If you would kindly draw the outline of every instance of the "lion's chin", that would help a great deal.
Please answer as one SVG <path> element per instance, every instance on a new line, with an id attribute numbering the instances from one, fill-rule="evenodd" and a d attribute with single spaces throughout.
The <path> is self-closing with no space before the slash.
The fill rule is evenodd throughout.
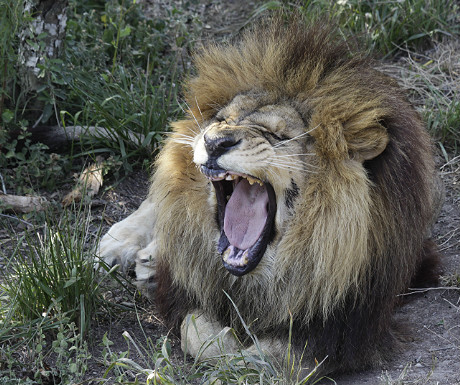
<path id="1" fill-rule="evenodd" d="M 264 254 L 269 243 L 275 233 L 274 229 L 276 210 L 276 195 L 271 184 L 247 175 L 224 170 L 209 170 L 202 165 L 201 170 L 213 183 L 216 195 L 220 232 L 220 238 L 218 244 L 218 250 L 222 257 L 224 267 L 233 275 L 240 276 L 247 274 L 256 268 Z"/>

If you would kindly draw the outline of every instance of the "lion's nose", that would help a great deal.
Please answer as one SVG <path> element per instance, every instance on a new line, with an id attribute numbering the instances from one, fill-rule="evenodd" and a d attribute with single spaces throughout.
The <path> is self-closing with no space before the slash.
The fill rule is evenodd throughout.
<path id="1" fill-rule="evenodd" d="M 210 137 L 205 134 L 204 137 L 204 142 L 206 150 L 209 156 L 216 158 L 222 155 L 231 149 L 236 147 L 241 141 L 231 136 L 215 137 Z"/>

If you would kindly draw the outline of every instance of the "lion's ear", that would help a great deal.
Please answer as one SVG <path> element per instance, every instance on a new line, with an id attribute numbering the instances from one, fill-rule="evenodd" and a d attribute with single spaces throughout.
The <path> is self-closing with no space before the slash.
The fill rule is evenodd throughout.
<path id="1" fill-rule="evenodd" d="M 363 162 L 374 158 L 381 154 L 385 149 L 389 142 L 389 137 L 386 128 L 380 124 L 376 126 L 370 127 L 355 134 L 347 140 L 348 148 L 351 154 L 354 159 Z"/>

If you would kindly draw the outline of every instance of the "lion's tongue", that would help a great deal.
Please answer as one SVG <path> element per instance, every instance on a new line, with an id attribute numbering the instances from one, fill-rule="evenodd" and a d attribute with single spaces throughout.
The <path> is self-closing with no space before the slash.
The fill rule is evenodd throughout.
<path id="1" fill-rule="evenodd" d="M 230 244 L 241 250 L 245 250 L 254 245 L 259 238 L 263 230 L 267 217 L 268 194 L 265 186 L 261 186 L 257 183 L 250 185 L 247 179 L 242 179 L 236 186 L 226 206 L 224 221 L 224 231 Z"/>

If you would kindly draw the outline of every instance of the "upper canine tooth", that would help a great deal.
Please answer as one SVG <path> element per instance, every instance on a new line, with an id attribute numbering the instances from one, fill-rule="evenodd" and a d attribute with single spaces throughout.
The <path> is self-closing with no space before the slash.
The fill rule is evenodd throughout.
<path id="1" fill-rule="evenodd" d="M 256 183 L 256 179 L 252 178 L 253 177 L 248 176 L 247 179 L 250 185 L 253 185 L 254 183 L 255 181 Z"/>
<path id="2" fill-rule="evenodd" d="M 231 174 L 228 174 L 225 178 L 225 180 L 230 181 L 235 179 L 235 175 Z"/>

